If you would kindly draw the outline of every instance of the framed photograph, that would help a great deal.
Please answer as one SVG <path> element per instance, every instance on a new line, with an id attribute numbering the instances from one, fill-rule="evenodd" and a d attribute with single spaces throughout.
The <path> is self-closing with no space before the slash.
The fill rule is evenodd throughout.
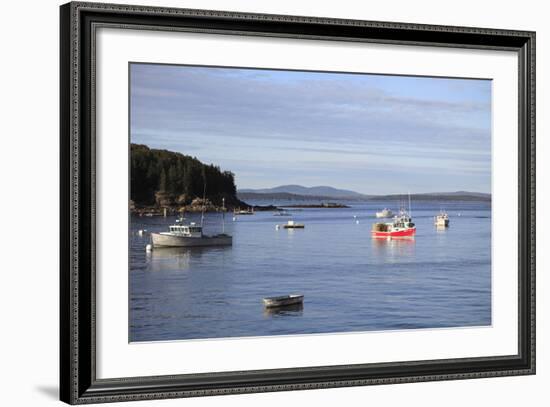
<path id="1" fill-rule="evenodd" d="M 75 404 L 502 376 L 535 374 L 535 32 L 503 30 L 75 2 L 61 6 L 61 277 L 61 400 Z"/>

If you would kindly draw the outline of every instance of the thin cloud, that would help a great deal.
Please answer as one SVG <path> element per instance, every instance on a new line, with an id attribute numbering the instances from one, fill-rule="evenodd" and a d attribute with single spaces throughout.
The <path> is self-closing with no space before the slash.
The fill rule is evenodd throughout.
<path id="1" fill-rule="evenodd" d="M 297 183 L 313 177 L 307 171 L 319 170 L 323 165 L 327 167 L 325 184 L 343 187 L 341 178 L 332 175 L 364 168 L 371 172 L 366 178 L 378 176 L 390 182 L 400 182 L 383 173 L 383 168 L 399 159 L 399 169 L 426 178 L 429 171 L 439 171 L 454 176 L 446 181 L 461 184 L 460 174 L 478 174 L 477 178 L 464 175 L 462 189 L 490 191 L 491 114 L 491 83 L 484 80 L 447 79 L 345 74 L 336 74 L 133 64 L 131 70 L 131 136 L 133 141 L 194 155 L 206 162 L 212 162 L 236 173 L 241 188 L 258 184 L 262 179 L 254 174 L 265 173 L 264 163 L 270 163 L 272 171 L 281 175 L 280 184 Z M 289 175 L 283 165 L 289 166 L 289 157 L 299 162 L 292 165 L 294 172 Z M 443 190 L 445 185 L 434 185 L 435 190 Z M 315 167 L 304 165 L 315 162 Z"/>

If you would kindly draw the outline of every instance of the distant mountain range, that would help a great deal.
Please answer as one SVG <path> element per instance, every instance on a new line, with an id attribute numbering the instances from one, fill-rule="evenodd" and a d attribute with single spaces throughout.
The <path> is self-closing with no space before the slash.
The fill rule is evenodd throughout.
<path id="1" fill-rule="evenodd" d="M 306 187 L 299 185 L 282 185 L 274 188 L 258 189 L 246 189 L 238 190 L 238 193 L 270 194 L 276 194 L 280 193 L 304 196 L 323 196 L 337 198 L 364 197 L 366 196 L 354 191 L 339 189 L 328 186 L 322 186 Z"/>
<path id="2" fill-rule="evenodd" d="M 242 200 L 295 200 L 299 201 L 310 200 L 326 201 L 329 200 L 350 200 L 354 201 L 361 200 L 399 200 L 408 198 L 408 194 L 376 195 L 368 195 L 349 190 L 339 189 L 328 186 L 305 187 L 300 185 L 284 185 L 273 188 L 257 189 L 242 189 L 237 191 L 238 198 Z M 411 194 L 411 199 L 416 200 L 422 200 L 485 201 L 491 201 L 491 194 L 475 192 L 461 191 L 453 192 L 442 192 Z"/>

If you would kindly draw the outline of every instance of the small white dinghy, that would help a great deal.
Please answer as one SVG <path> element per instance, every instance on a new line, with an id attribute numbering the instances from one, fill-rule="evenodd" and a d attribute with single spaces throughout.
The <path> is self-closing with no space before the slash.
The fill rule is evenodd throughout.
<path id="1" fill-rule="evenodd" d="M 267 297 L 263 299 L 264 306 L 267 308 L 281 307 L 293 305 L 302 304 L 303 303 L 304 295 L 298 294 L 293 295 L 289 295 L 272 297 Z"/>

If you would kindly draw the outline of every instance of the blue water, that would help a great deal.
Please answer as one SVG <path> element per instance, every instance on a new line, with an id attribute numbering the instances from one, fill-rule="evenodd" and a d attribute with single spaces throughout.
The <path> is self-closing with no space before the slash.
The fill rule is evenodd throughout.
<path id="1" fill-rule="evenodd" d="M 240 216 L 233 222 L 231 213 L 225 216 L 225 231 L 233 235 L 233 247 L 174 249 L 156 249 L 146 254 L 145 245 L 151 242 L 148 233 L 140 237 L 137 230 L 164 231 L 175 221 L 174 217 L 132 217 L 130 235 L 130 331 L 130 341 L 144 341 L 320 333 L 421 328 L 480 326 L 491 324 L 491 212 L 490 203 L 470 202 L 445 203 L 444 207 L 450 215 L 450 227 L 440 231 L 433 226 L 433 217 L 442 208 L 439 202 L 413 203 L 412 214 L 418 233 L 413 240 L 383 240 L 370 238 L 370 230 L 375 212 L 385 207 L 396 209 L 393 202 L 353 203 L 351 208 L 292 210 L 292 219 L 306 225 L 304 230 L 276 230 L 275 225 L 285 223 L 289 218 L 273 216 L 273 212 L 259 212 L 251 216 Z M 304 293 L 304 307 L 270 312 L 263 309 L 262 297 Z M 220 233 L 222 226 L 222 214 L 205 214 L 205 233 Z M 200 222 L 200 215 L 188 215 L 188 220 Z"/>

